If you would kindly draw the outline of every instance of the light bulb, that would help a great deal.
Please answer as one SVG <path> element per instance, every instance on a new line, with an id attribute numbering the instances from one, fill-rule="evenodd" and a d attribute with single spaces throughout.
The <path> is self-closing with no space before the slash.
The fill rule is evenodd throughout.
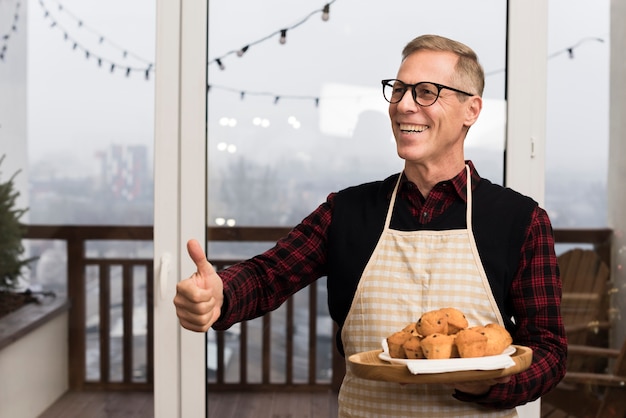
<path id="1" fill-rule="evenodd" d="M 246 51 L 247 53 L 247 51 L 249 47 L 250 46 L 245 46 L 238 51 L 237 52 L 237 56 L 239 57 L 243 56 Z"/>
<path id="2" fill-rule="evenodd" d="M 326 4 L 323 9 L 322 16 L 323 17 L 321 17 L 323 21 L 328 21 L 330 16 L 329 15 L 330 4 Z"/>
<path id="3" fill-rule="evenodd" d="M 287 40 L 286 38 L 287 30 L 288 29 L 282 29 L 279 41 L 280 44 L 285 44 Z"/>

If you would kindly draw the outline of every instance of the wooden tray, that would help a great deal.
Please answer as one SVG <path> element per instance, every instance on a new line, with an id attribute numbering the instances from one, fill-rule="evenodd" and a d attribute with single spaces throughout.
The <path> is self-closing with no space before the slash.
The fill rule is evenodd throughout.
<path id="1" fill-rule="evenodd" d="M 516 365 L 504 369 L 492 370 L 472 370 L 427 374 L 412 374 L 406 365 L 389 363 L 380 359 L 379 355 L 383 350 L 375 350 L 354 354 L 348 358 L 348 367 L 355 376 L 366 379 L 402 383 L 449 383 L 491 379 L 513 375 L 527 369 L 532 361 L 532 349 L 524 346 L 514 345 L 516 351 L 511 356 Z"/>

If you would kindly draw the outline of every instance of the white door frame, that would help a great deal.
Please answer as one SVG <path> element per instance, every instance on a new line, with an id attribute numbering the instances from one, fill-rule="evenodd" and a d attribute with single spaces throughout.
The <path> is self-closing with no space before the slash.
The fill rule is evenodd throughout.
<path id="1" fill-rule="evenodd" d="M 547 44 L 548 8 L 546 0 L 508 0 L 507 49 L 507 117 L 505 185 L 533 198 L 543 206 L 545 195 L 545 148 L 546 126 Z M 540 418 L 540 399 L 517 408 L 520 418 Z"/>
<path id="2" fill-rule="evenodd" d="M 206 240 L 206 137 L 207 1 L 187 0 L 157 0 L 157 16 L 154 177 L 154 273 L 154 402 L 156 418 L 204 418 L 206 414 L 206 373 L 205 334 L 186 331 L 179 326 L 172 300 L 175 294 L 176 282 L 189 276 L 195 267 L 187 255 L 186 240 L 196 238 L 203 244 Z"/>
<path id="3" fill-rule="evenodd" d="M 540 205 L 544 205 L 545 191 L 545 151 L 547 98 L 547 51 L 548 3 L 544 0 L 509 0 L 508 4 L 507 51 L 507 123 L 506 146 L 506 186 L 513 188 L 519 192 L 534 198 Z"/>

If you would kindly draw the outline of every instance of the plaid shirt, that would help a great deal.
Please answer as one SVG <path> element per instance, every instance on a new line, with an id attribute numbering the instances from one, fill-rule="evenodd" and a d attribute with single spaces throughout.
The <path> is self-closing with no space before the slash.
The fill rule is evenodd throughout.
<path id="1" fill-rule="evenodd" d="M 529 369 L 512 377 L 510 383 L 495 385 L 488 394 L 479 397 L 458 392 L 454 396 L 460 400 L 476 402 L 491 408 L 511 408 L 538 398 L 558 383 L 565 373 L 566 342 L 562 320 L 559 311 L 561 296 L 561 286 L 551 225 L 547 213 L 540 207 L 535 208 L 526 232 L 527 238 L 521 250 L 519 265 L 509 293 L 511 303 L 516 314 L 516 330 L 513 343 L 533 348 L 533 363 Z M 291 295 L 327 273 L 327 235 L 332 216 L 334 192 L 323 203 L 271 249 L 260 255 L 218 272 L 224 283 L 224 304 L 221 317 L 214 325 L 215 330 L 226 329 L 237 322 L 257 317 L 278 307 Z M 399 191 L 399 198 L 408 201 L 412 213 L 422 224 L 426 224 L 444 213 L 454 201 L 466 198 L 466 172 L 463 170 L 451 180 L 438 183 L 425 199 L 413 183 L 403 177 Z M 472 163 L 468 162 L 471 171 L 473 190 L 481 179 Z"/>

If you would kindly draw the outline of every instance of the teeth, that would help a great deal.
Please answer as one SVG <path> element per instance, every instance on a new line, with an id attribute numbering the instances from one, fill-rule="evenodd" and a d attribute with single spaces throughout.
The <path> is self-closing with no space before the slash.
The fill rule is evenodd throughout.
<path id="1" fill-rule="evenodd" d="M 422 132 L 427 129 L 428 129 L 428 126 L 422 125 L 415 125 L 401 124 L 399 128 L 403 131 L 412 132 L 418 132 L 416 133 Z"/>

